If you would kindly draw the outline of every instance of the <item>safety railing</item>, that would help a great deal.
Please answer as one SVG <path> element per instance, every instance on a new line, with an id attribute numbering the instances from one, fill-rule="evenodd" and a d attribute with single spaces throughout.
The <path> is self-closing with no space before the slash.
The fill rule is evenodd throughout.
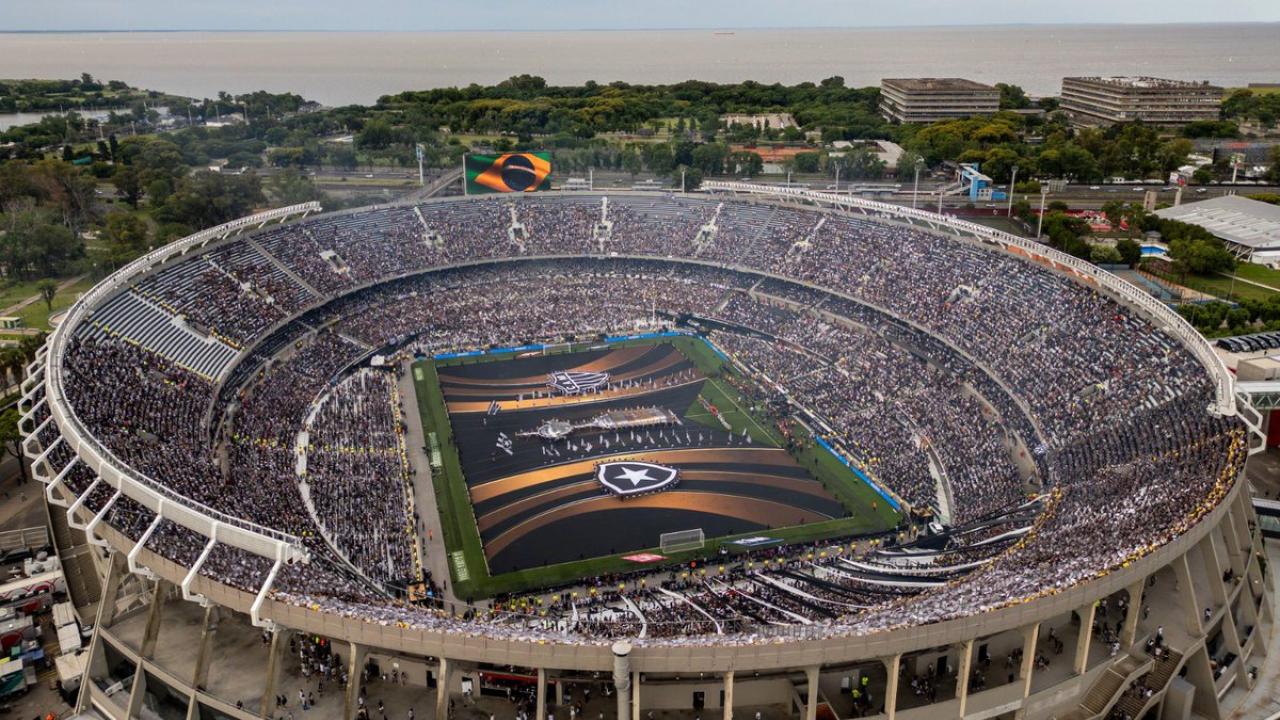
<path id="1" fill-rule="evenodd" d="M 217 536 L 218 541 L 272 559 L 306 561 L 309 556 L 299 537 L 230 515 L 184 495 L 129 466 L 102 444 L 85 427 L 66 398 L 62 384 L 64 355 L 78 328 L 102 302 L 128 286 L 149 269 L 204 245 L 250 228 L 259 228 L 272 221 L 283 221 L 295 215 L 304 215 L 322 210 L 318 203 L 310 202 L 255 214 L 198 232 L 153 251 L 131 262 L 81 296 L 49 339 L 45 356 L 45 396 L 50 414 L 65 439 L 80 459 L 108 484 L 133 500 L 171 521 L 207 537 Z"/>

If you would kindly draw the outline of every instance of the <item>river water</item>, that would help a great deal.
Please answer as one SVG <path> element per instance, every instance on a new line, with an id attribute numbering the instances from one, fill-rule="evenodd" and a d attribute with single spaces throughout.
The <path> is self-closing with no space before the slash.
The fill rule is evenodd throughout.
<path id="1" fill-rule="evenodd" d="M 793 83 L 841 74 L 851 86 L 875 85 L 884 77 L 965 77 L 982 82 L 1015 82 L 1034 94 L 1057 94 L 1063 76 L 1141 74 L 1238 86 L 1253 82 L 1280 82 L 1280 24 L 1222 24 L 1212 25 L 1020 26 L 869 29 L 741 30 L 728 34 L 702 30 L 648 31 L 334 33 L 330 32 L 16 33 L 0 33 L 0 77 L 74 77 L 86 71 L 99 78 L 123 80 L 135 86 L 199 97 L 256 90 L 291 91 L 325 104 L 372 103 L 381 95 L 411 89 L 494 83 L 517 73 L 539 74 L 554 84 L 578 84 L 588 80 L 662 83 L 693 79 L 722 82 L 748 80 Z"/>

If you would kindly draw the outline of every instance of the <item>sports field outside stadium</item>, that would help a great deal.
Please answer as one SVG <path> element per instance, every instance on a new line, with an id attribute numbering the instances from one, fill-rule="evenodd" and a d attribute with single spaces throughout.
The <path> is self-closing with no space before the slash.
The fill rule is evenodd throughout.
<path id="1" fill-rule="evenodd" d="M 509 352 L 423 360 L 413 366 L 416 396 L 434 466 L 431 471 L 454 588 L 460 598 L 478 598 L 560 585 L 581 578 L 643 567 L 625 557 L 642 553 L 661 554 L 671 565 L 746 549 L 732 541 L 763 536 L 781 542 L 876 534 L 895 527 L 901 516 L 881 495 L 793 423 L 791 440 L 747 400 L 756 383 L 699 337 L 682 336 L 566 345 L 542 351 Z M 680 420 L 666 427 L 590 433 L 555 442 L 519 435 L 554 419 L 581 423 L 611 412 L 640 408 L 668 411 Z M 607 494 L 594 476 L 597 463 L 649 462 L 679 470 L 678 486 L 627 500 Z M 612 385 L 605 391 L 572 397 L 546 392 L 548 372 L 607 368 Z M 658 542 L 662 532 L 702 528 L 708 541 L 701 550 L 662 553 Z"/>

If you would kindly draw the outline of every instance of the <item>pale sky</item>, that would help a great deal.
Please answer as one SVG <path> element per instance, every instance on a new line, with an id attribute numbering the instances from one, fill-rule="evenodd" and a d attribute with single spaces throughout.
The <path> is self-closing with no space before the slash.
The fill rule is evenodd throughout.
<path id="1" fill-rule="evenodd" d="M 1028 0 L 981 0 L 972 3 L 953 0 L 898 0 L 891 2 L 861 0 L 213 0 L 0 0 L 0 31 L 113 30 L 414 30 L 518 29 L 539 30 L 592 29 L 804 27 L 858 27 L 983 24 L 1280 22 L 1280 0 Z"/>

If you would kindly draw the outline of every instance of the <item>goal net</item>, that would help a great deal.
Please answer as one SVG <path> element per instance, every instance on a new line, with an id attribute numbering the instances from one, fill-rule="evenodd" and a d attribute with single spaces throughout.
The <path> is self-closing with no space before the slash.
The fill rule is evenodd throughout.
<path id="1" fill-rule="evenodd" d="M 695 529 L 661 533 L 660 538 L 660 548 L 665 553 L 671 553 L 702 549 L 705 545 L 705 540 L 703 530 L 699 528 Z"/>

